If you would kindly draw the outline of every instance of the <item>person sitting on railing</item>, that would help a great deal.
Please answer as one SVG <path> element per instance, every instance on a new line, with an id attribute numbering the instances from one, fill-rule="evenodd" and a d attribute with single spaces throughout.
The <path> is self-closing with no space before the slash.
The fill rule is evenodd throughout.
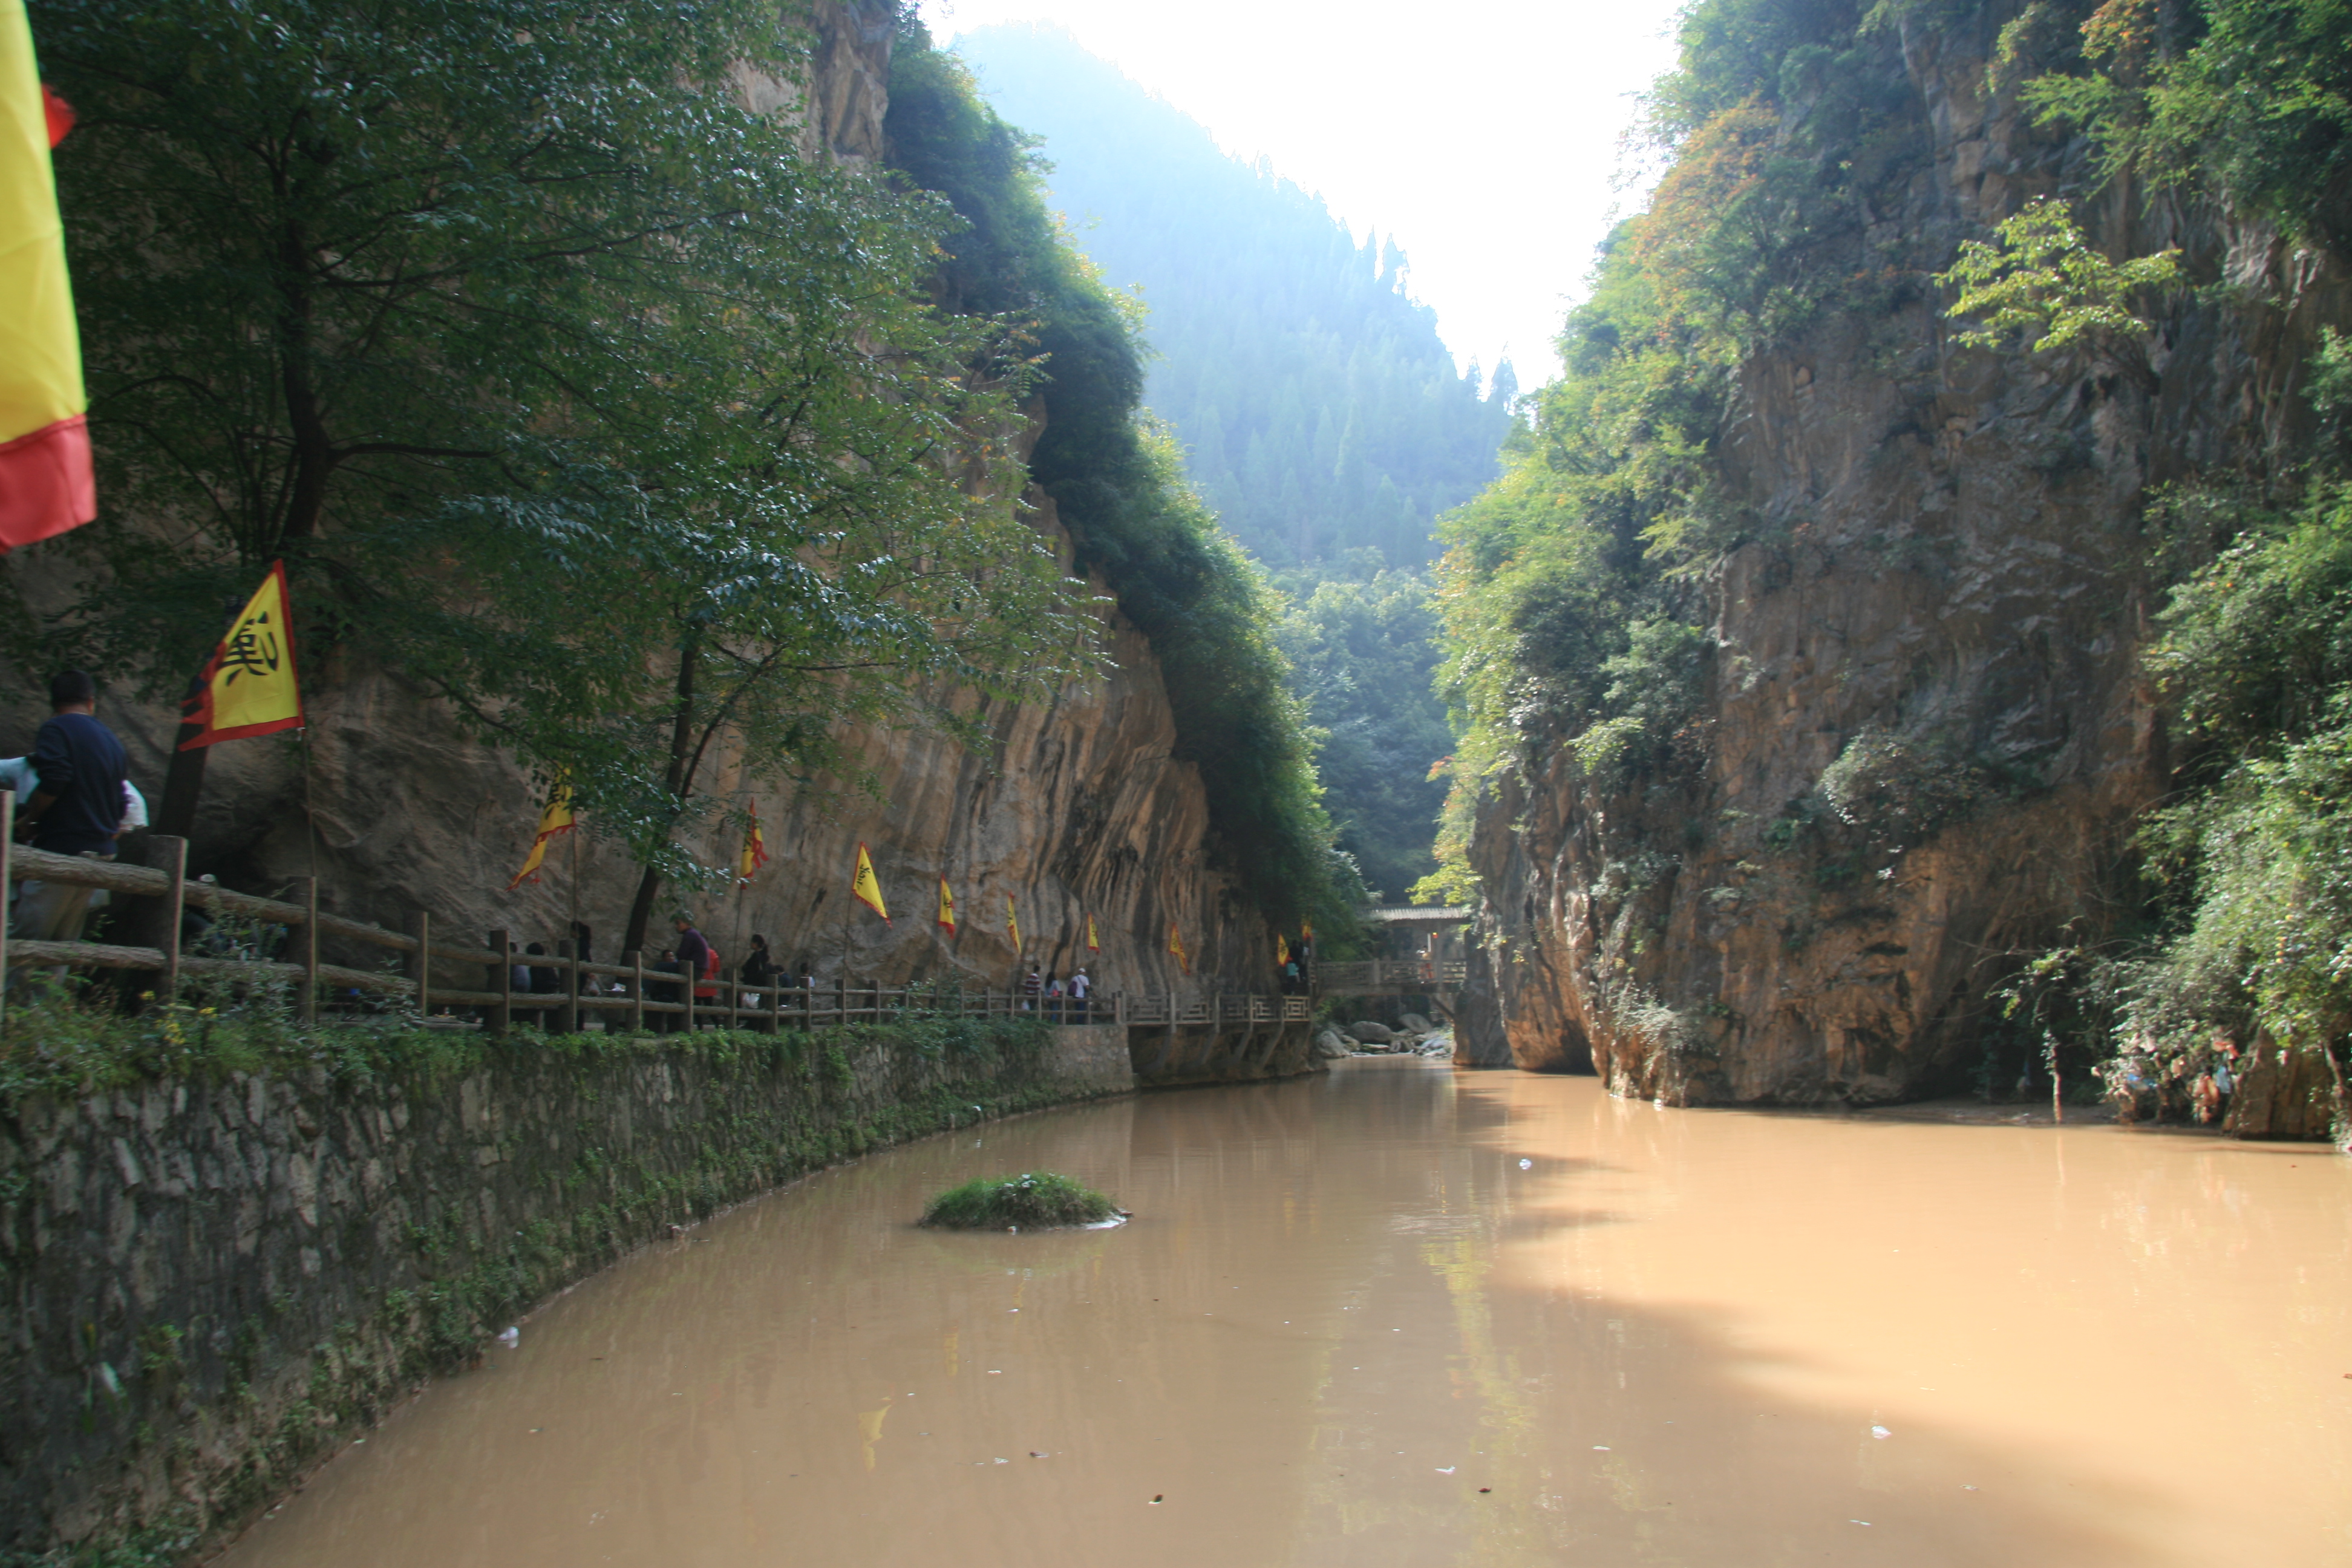
<path id="1" fill-rule="evenodd" d="M 683 1000 L 681 986 L 671 983 L 658 983 L 648 980 L 645 987 L 646 1000 L 653 1003 L 675 1005 Z M 677 1014 L 666 1013 L 648 1014 L 646 1021 L 650 1032 L 658 1033 L 675 1032 L 683 1026 Z M 646 967 L 649 973 L 656 972 L 674 975 L 682 972 L 677 950 L 665 948 L 656 963 Z"/>
<path id="2" fill-rule="evenodd" d="M 32 755 L 37 787 L 29 799 L 21 803 L 17 820 L 32 824 L 31 843 L 38 850 L 110 860 L 115 858 L 115 840 L 124 829 L 127 755 L 118 738 L 94 717 L 96 685 L 87 671 L 69 669 L 59 672 L 50 682 L 51 718 L 39 726 Z M 24 940 L 70 942 L 80 940 L 93 889 L 85 885 L 46 881 L 26 885 L 17 901 L 14 932 Z"/>
<path id="3" fill-rule="evenodd" d="M 517 966 L 518 989 L 532 995 L 548 996 L 562 994 L 563 988 L 560 972 L 551 965 Z M 514 1022 L 532 1021 L 543 1029 L 551 1026 L 555 1020 L 553 1008 L 533 1008 L 527 1010 L 514 1010 Z M 533 942 L 526 944 L 525 956 L 549 956 L 544 943 Z"/>

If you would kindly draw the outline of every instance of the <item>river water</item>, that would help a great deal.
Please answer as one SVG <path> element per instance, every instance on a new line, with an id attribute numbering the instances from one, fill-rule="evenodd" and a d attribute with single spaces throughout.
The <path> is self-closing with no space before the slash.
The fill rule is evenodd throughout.
<path id="1" fill-rule="evenodd" d="M 1152 1565 L 1759 1564 L 2352 1564 L 2352 1167 L 2321 1149 L 2091 1127 L 1673 1110 L 1609 1100 L 1594 1081 L 1384 1059 L 1295 1083 L 1158 1094 L 1024 1118 L 887 1152 L 772 1194 L 603 1273 L 525 1321 L 518 1346 L 415 1398 L 231 1551 L 234 1568 L 746 1568 L 754 1564 Z M 909 1225 L 927 1194 L 969 1175 L 1057 1168 L 1115 1194 L 1137 1217 L 1108 1233 L 940 1235 Z"/>

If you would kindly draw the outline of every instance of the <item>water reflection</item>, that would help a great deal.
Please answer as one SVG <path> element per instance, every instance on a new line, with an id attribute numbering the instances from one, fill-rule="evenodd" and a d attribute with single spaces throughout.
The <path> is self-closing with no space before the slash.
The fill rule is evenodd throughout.
<path id="1" fill-rule="evenodd" d="M 520 1347 L 416 1400 L 232 1553 L 235 1565 L 670 1564 L 951 1561 L 961 1564 L 1875 1563 L 2352 1562 L 2352 1324 L 2347 1161 L 2133 1133 L 1676 1112 L 1607 1100 L 1590 1079 L 1478 1074 L 1373 1061 L 1299 1084 L 1170 1094 L 1025 1119 L 894 1152 L 813 1179 L 598 1277 L 526 1323 Z M 1054 1167 L 1114 1194 L 1139 1216 L 1122 1230 L 1045 1236 L 940 1236 L 908 1225 L 928 1194 L 971 1175 Z"/>

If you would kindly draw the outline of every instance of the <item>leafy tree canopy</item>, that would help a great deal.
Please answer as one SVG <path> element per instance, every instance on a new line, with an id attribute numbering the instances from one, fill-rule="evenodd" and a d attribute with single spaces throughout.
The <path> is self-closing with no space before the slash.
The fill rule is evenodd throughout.
<path id="1" fill-rule="evenodd" d="M 800 156 L 790 128 L 744 110 L 726 84 L 732 65 L 794 75 L 808 41 L 753 0 L 81 0 L 32 7 L 45 68 L 82 114 L 57 162 L 73 256 L 108 516 L 73 539 L 100 569 L 82 600 L 39 629 L 47 648 L 167 691 L 191 671 L 263 562 L 287 557 L 310 668 L 334 655 L 367 658 L 447 700 L 467 724 L 570 786 L 604 828 L 625 836 L 656 875 L 694 869 L 676 840 L 701 762 L 722 739 L 771 775 L 802 776 L 836 762 L 840 721 L 900 720 L 943 682 L 1039 689 L 1078 658 L 1084 620 L 1063 598 L 1052 554 L 1013 513 L 1014 400 L 1024 376 L 981 318 L 956 318 L 920 300 L 950 215 L 942 203 Z"/>

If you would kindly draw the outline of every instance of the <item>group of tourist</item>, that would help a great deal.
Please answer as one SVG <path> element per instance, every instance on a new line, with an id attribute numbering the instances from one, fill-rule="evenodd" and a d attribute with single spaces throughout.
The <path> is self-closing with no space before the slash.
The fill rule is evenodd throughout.
<path id="1" fill-rule="evenodd" d="M 1033 964 L 1023 983 L 1024 1011 L 1043 1011 L 1048 1017 L 1059 1021 L 1081 1023 L 1087 1020 L 1092 982 L 1084 965 L 1077 968 L 1066 980 L 1044 973 L 1040 967 Z"/>
<path id="2" fill-rule="evenodd" d="M 129 781 L 127 752 L 117 736 L 95 717 L 96 687 L 88 672 L 68 668 L 50 681 L 51 717 L 39 727 L 30 753 L 0 760 L 0 786 L 15 791 L 17 836 L 51 853 L 112 860 L 120 836 L 148 824 L 147 801 Z M 25 941 L 80 941 L 90 910 L 105 895 L 88 886 L 28 879 L 12 889 L 11 934 Z M 675 978 L 646 983 L 646 1001 L 677 1005 L 691 984 L 695 1001 L 717 1003 L 721 969 L 719 954 L 687 913 L 673 916 L 676 939 L 646 970 Z M 1094 983 L 1084 965 L 1061 977 L 1033 964 L 1021 984 L 1024 1008 L 1065 1022 L 1086 1022 Z M 735 971 L 742 1006 L 755 1007 L 770 989 L 814 989 L 816 979 L 805 959 L 789 974 L 774 959 L 765 935 L 752 933 L 749 952 Z M 551 963 L 530 963 L 550 956 L 544 942 L 530 942 L 509 977 L 517 997 L 554 997 L 564 993 L 563 972 Z M 554 1022 L 552 1005 L 520 1004 L 509 1007 L 517 1021 Z M 682 1014 L 660 1013 L 647 1018 L 648 1026 L 665 1032 L 683 1027 Z M 574 922 L 571 952 L 589 960 L 589 929 Z M 1285 989 L 1294 988 L 1299 968 L 1295 960 L 1285 972 Z"/>

